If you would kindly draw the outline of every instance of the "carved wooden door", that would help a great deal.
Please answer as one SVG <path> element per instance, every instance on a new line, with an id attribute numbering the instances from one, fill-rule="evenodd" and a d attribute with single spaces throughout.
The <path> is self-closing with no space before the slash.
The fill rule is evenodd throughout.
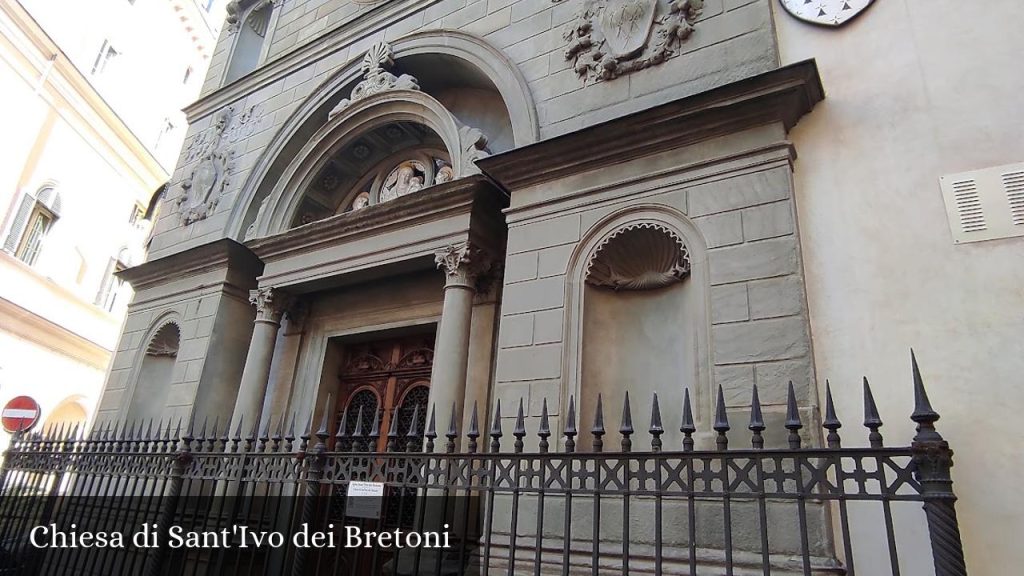
<path id="1" fill-rule="evenodd" d="M 347 412 L 347 433 L 350 438 L 355 436 L 361 450 L 386 451 L 391 421 L 397 418 L 398 450 L 405 451 L 414 413 L 418 407 L 419 417 L 416 431 L 421 437 L 424 429 L 433 355 L 433 335 L 424 335 L 346 346 L 341 370 L 335 423 Z M 368 438 L 376 417 L 379 436 L 374 446 L 367 446 Z M 356 430 L 358 420 L 362 428 Z M 362 410 L 361 421 L 358 415 Z"/>

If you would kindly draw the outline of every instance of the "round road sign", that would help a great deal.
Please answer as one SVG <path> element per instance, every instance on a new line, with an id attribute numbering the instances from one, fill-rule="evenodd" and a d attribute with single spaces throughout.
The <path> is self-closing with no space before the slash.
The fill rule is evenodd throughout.
<path id="1" fill-rule="evenodd" d="M 9 401 L 0 413 L 3 429 L 10 433 L 22 432 L 28 430 L 34 426 L 38 420 L 40 415 L 40 408 L 37 402 L 32 398 L 28 396 L 18 396 Z"/>

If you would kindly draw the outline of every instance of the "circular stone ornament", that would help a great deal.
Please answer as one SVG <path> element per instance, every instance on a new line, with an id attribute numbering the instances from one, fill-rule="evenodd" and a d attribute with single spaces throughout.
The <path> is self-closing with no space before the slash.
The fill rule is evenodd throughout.
<path id="1" fill-rule="evenodd" d="M 787 12 L 799 19 L 813 24 L 830 27 L 839 27 L 849 22 L 862 13 L 873 4 L 875 0 L 779 0 Z"/>

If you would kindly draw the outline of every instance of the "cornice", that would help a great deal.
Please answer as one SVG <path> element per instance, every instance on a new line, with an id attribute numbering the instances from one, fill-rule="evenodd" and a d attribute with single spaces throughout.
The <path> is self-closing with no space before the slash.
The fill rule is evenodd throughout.
<path id="1" fill-rule="evenodd" d="M 136 292 L 153 285 L 167 283 L 169 279 L 174 279 L 231 268 L 254 268 L 257 275 L 262 269 L 262 262 L 245 246 L 229 238 L 219 240 L 141 264 L 118 273 L 120 278 L 130 283 Z"/>
<path id="2" fill-rule="evenodd" d="M 243 77 L 204 96 L 184 109 L 189 124 L 205 116 L 283 78 L 300 69 L 312 64 L 345 47 L 381 29 L 427 8 L 441 0 L 391 0 L 371 9 L 362 15 L 321 36 L 317 36 L 268 62 Z M 349 55 L 355 59 L 363 55 Z"/>
<path id="3" fill-rule="evenodd" d="M 0 2 L 0 36 L 22 60 L 22 65 L 35 75 L 34 79 L 25 78 L 29 82 L 40 82 L 40 94 L 48 94 L 55 100 L 64 100 L 63 105 L 53 102 L 49 103 L 63 116 L 74 114 L 73 119 L 65 118 L 76 129 L 91 132 L 97 140 L 109 149 L 109 156 L 120 161 L 127 171 L 138 179 L 143 188 L 149 193 L 167 180 L 169 174 L 56 44 L 18 2 Z"/>
<path id="4" fill-rule="evenodd" d="M 554 180 L 565 176 L 612 165 L 758 126 L 782 122 L 787 132 L 825 96 L 815 61 L 808 60 L 755 76 L 577 131 L 482 159 L 477 162 L 482 171 L 510 191 Z"/>
<path id="5" fill-rule="evenodd" d="M 4 317 L 4 330 L 98 370 L 106 370 L 112 351 L 24 308 L 4 298 L 0 298 L 0 317 Z"/>
<path id="6" fill-rule="evenodd" d="M 497 212 L 504 203 L 504 197 L 483 175 L 474 175 L 424 189 L 418 192 L 392 200 L 303 225 L 272 236 L 254 239 L 247 242 L 246 246 L 264 262 L 306 250 L 349 242 L 361 237 L 376 235 L 391 229 L 407 227 L 421 223 L 434 221 L 450 215 L 471 214 L 475 206 L 486 203 L 493 203 Z"/>

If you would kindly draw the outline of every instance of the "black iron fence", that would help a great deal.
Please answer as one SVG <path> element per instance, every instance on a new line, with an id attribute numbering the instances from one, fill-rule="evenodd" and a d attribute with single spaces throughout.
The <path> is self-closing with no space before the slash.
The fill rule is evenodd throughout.
<path id="1" fill-rule="evenodd" d="M 606 450 L 604 415 L 599 401 L 588 432 L 588 452 L 577 452 L 577 419 L 572 398 L 560 432 L 552 431 L 546 403 L 536 429 L 528 432 L 521 402 L 511 431 L 504 430 L 500 403 L 482 431 L 474 408 L 468 430 L 458 431 L 454 418 L 439 438 L 435 415 L 414 414 L 409 434 L 378 430 L 379 415 L 358 414 L 373 421 L 369 434 L 351 437 L 344 421 L 331 436 L 325 422 L 296 436 L 294 422 L 256 433 L 204 425 L 189 429 L 155 424 L 103 428 L 84 435 L 69 430 L 16 438 L 6 455 L 0 481 L 0 574 L 453 574 L 728 574 L 917 574 L 966 575 L 950 476 L 951 450 L 933 426 L 940 416 L 932 410 L 914 361 L 916 439 L 910 446 L 885 447 L 879 430 L 882 424 L 866 381 L 863 389 L 869 448 L 843 448 L 830 390 L 821 422 L 825 447 L 810 446 L 791 385 L 784 424 L 786 448 L 764 448 L 768 431 L 755 387 L 749 416 L 750 448 L 736 449 L 721 389 L 713 425 L 715 450 L 699 450 L 688 393 L 677 417 L 682 440 L 678 450 L 662 445 L 665 428 L 656 394 L 650 404 L 647 431 L 636 431 L 627 395 L 614 451 Z M 375 452 L 381 432 L 388 436 L 388 452 Z M 353 496 L 356 487 L 370 495 Z"/>

